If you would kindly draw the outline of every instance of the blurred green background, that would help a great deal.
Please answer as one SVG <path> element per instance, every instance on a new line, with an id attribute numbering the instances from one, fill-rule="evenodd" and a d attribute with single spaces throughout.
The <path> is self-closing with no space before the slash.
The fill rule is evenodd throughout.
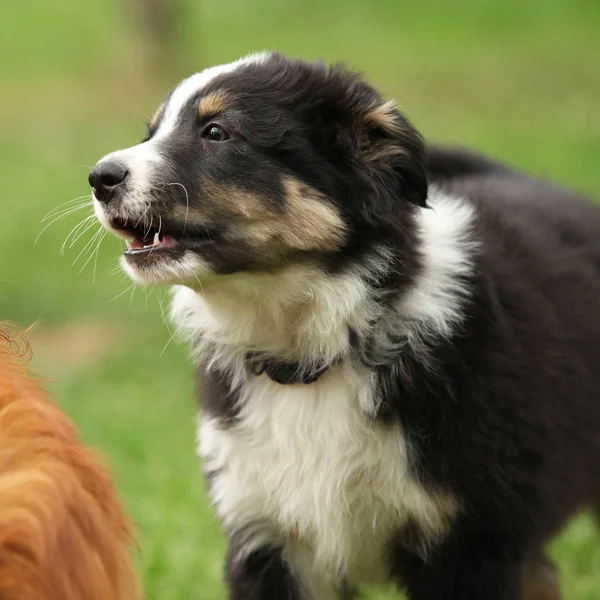
<path id="1" fill-rule="evenodd" d="M 36 237 L 57 213 L 43 221 L 48 212 L 75 198 L 89 202 L 88 171 L 103 154 L 141 140 L 145 122 L 169 87 L 187 74 L 259 49 L 275 49 L 297 56 L 343 61 L 359 69 L 388 96 L 393 97 L 429 139 L 470 145 L 538 175 L 546 176 L 600 199 L 600 3 L 596 0 L 406 2 L 387 0 L 186 0 L 180 3 L 157 0 L 3 0 L 0 27 L 0 224 L 0 318 L 13 320 L 25 327 L 37 323 L 31 334 L 38 370 L 48 378 L 48 386 L 79 427 L 85 441 L 105 452 L 139 534 L 138 562 L 149 600 L 213 600 L 226 597 L 220 580 L 224 542 L 209 508 L 194 453 L 196 408 L 192 372 L 186 349 L 171 339 L 162 317 L 168 300 L 166 291 L 134 289 L 114 269 L 120 250 L 118 240 L 104 239 L 94 255 L 97 227 L 76 229 L 61 255 L 63 240 L 90 210 L 74 202 L 63 209 L 78 208 L 50 225 L 34 244 Z M 566 600 L 600 600 L 600 541 L 588 516 L 579 517 L 551 548 L 560 565 Z M 372 593 L 365 597 L 381 599 L 395 596 Z"/>

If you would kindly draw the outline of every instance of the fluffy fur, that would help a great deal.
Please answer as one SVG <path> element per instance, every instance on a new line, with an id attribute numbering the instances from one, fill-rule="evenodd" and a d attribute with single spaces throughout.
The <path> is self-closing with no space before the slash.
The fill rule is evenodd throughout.
<path id="1" fill-rule="evenodd" d="M 6 600 L 136 600 L 142 597 L 129 553 L 129 546 L 132 540 L 130 526 L 117 498 L 109 476 L 96 457 L 79 442 L 73 425 L 46 397 L 16 354 L 22 346 L 15 335 L 0 331 L 0 598 Z"/>
<path id="2" fill-rule="evenodd" d="M 586 200 L 467 151 L 427 147 L 407 119 L 358 76 L 340 68 L 264 54 L 197 74 L 175 87 L 154 116 L 143 144 L 104 157 L 90 175 L 98 217 L 113 232 L 131 241 L 122 261 L 128 273 L 141 283 L 176 284 L 172 316 L 197 353 L 202 410 L 197 438 L 211 497 L 229 540 L 226 574 L 232 600 L 347 600 L 362 583 L 395 582 L 413 600 L 555 600 L 560 594 L 556 574 L 544 556 L 544 544 L 578 508 L 600 499 L 600 211 Z M 318 376 L 281 384 L 272 373 L 252 367 L 256 357 Z"/>

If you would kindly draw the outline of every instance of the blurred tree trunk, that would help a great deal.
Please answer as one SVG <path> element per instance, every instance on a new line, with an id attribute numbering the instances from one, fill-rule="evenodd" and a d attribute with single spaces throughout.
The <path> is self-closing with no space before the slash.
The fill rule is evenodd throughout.
<path id="1" fill-rule="evenodd" d="M 158 77 L 167 76 L 179 73 L 179 44 L 181 40 L 181 29 L 184 16 L 183 0 L 127 0 L 136 32 L 139 37 L 146 71 L 151 77 Z"/>

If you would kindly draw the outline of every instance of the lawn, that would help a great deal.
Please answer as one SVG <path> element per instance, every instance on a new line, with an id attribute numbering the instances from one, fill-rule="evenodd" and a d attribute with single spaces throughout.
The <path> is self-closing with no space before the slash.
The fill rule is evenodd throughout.
<path id="1" fill-rule="evenodd" d="M 0 118 L 0 179 L 2 235 L 0 239 L 0 317 L 27 326 L 37 323 L 31 334 L 37 366 L 60 404 L 79 426 L 83 439 L 106 454 L 139 535 L 138 562 L 149 600 L 214 600 L 225 597 L 220 574 L 225 542 L 209 508 L 193 450 L 197 402 L 194 396 L 193 370 L 185 348 L 172 339 L 163 317 L 167 302 L 166 290 L 135 290 L 114 269 L 120 250 L 118 241 L 106 238 L 87 263 L 86 245 L 98 229 L 94 226 L 60 252 L 65 237 L 90 210 L 84 206 L 50 225 L 34 243 L 45 224 L 44 216 L 60 204 L 88 194 L 87 172 L 102 154 L 141 139 L 144 119 L 153 111 L 163 93 L 184 74 L 267 47 L 295 55 L 345 61 L 364 72 L 387 96 L 394 97 L 426 137 L 473 146 L 536 174 L 550 177 L 600 199 L 600 49 L 600 4 L 596 1 L 459 0 L 454 2 L 271 0 L 188 0 L 180 32 L 176 65 L 158 77 L 150 75 L 121 4 L 116 0 L 31 0 L 3 4 L 0 28 L 0 72 L 2 91 Z M 600 599 L 600 540 L 588 516 L 578 517 L 551 549 L 560 564 L 566 600 Z M 372 594 L 365 597 L 381 600 L 395 596 Z"/>

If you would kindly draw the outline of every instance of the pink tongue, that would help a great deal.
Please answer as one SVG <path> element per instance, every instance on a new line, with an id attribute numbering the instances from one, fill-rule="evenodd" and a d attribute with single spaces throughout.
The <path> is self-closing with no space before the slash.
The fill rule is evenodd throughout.
<path id="1" fill-rule="evenodd" d="M 152 243 L 153 242 L 146 243 L 145 245 L 144 240 L 136 238 L 131 243 L 131 249 L 141 249 L 148 245 Z"/>
<path id="2" fill-rule="evenodd" d="M 161 246 L 166 247 L 175 247 L 177 244 L 175 240 L 167 235 L 163 235 L 159 242 L 155 244 L 154 241 L 155 238 L 149 238 L 143 239 L 137 238 L 130 242 L 129 249 L 141 249 L 149 247 L 157 247 Z"/>

